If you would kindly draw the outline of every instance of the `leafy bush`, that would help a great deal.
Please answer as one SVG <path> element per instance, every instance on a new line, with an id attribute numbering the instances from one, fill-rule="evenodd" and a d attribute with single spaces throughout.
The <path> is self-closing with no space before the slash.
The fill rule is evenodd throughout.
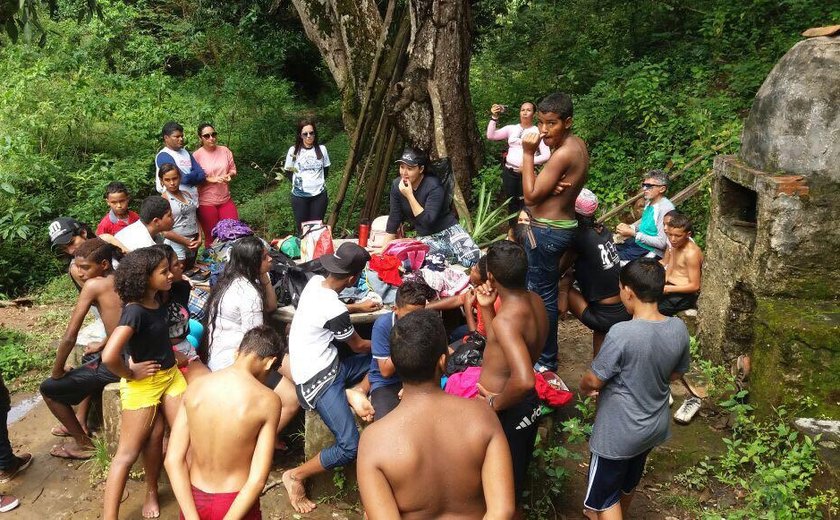
<path id="1" fill-rule="evenodd" d="M 133 3 L 102 0 L 103 18 L 80 25 L 70 18 L 78 8 L 72 0 L 58 2 L 55 20 L 43 22 L 50 35 L 43 48 L 26 44 L 10 45 L 0 36 L 0 187 L 0 203 L 5 210 L 0 222 L 0 294 L 15 295 L 42 284 L 60 272 L 58 263 L 50 258 L 46 228 L 49 220 L 64 214 L 95 226 L 108 209 L 102 198 L 105 184 L 119 179 L 129 187 L 135 211 L 141 199 L 153 193 L 153 157 L 160 147 L 159 130 L 168 119 L 183 123 L 189 150 L 197 146 L 196 125 L 210 120 L 220 133 L 220 141 L 233 149 L 240 175 L 231 185 L 235 202 L 244 204 L 267 185 L 262 172 L 268 171 L 295 138 L 297 120 L 305 108 L 292 94 L 293 84 L 275 74 L 289 57 L 301 54 L 302 32 L 295 36 L 285 29 L 276 36 L 259 33 L 254 11 L 268 6 L 251 4 L 250 18 L 241 20 L 239 11 L 209 4 L 181 5 L 145 0 Z M 317 112 L 331 129 L 339 119 L 335 105 Z M 267 68 L 262 60 L 280 59 Z"/>

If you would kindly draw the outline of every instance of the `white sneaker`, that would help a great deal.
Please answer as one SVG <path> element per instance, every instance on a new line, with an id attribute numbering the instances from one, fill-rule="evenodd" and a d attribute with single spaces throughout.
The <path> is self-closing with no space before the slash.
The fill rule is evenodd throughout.
<path id="1" fill-rule="evenodd" d="M 689 424 L 697 412 L 701 407 L 701 399 L 694 397 L 688 397 L 674 415 L 674 419 L 677 423 L 684 424 Z"/>

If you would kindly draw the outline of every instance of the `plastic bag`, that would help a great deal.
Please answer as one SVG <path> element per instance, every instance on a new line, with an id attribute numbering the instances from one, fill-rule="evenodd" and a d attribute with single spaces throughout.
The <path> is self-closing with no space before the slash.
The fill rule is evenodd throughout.
<path id="1" fill-rule="evenodd" d="M 301 224 L 302 234 L 300 246 L 301 261 L 311 261 L 325 254 L 332 254 L 334 251 L 331 228 L 319 220 L 304 222 Z"/>

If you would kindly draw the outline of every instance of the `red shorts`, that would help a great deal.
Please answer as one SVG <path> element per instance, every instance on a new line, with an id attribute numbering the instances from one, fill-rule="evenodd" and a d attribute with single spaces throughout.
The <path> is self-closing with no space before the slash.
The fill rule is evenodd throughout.
<path id="1" fill-rule="evenodd" d="M 201 520 L 222 520 L 230 508 L 238 493 L 207 493 L 193 486 L 192 487 L 192 493 L 197 511 Z M 243 518 L 243 520 L 262 520 L 259 502 L 259 498 L 256 502 Z M 183 514 L 180 514 L 180 519 L 184 520 Z"/>

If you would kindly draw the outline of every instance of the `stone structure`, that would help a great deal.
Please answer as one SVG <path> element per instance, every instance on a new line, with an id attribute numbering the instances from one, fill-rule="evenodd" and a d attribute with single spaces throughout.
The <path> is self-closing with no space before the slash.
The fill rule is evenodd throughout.
<path id="1" fill-rule="evenodd" d="M 777 63 L 758 92 L 744 128 L 740 156 L 718 156 L 715 160 L 715 174 L 702 292 L 699 302 L 698 331 L 704 353 L 725 362 L 745 352 L 753 356 L 752 403 L 760 408 L 810 396 L 814 398 L 820 412 L 840 418 L 840 305 L 840 262 L 836 259 L 840 252 L 840 37 L 820 37 L 799 42 Z"/>

